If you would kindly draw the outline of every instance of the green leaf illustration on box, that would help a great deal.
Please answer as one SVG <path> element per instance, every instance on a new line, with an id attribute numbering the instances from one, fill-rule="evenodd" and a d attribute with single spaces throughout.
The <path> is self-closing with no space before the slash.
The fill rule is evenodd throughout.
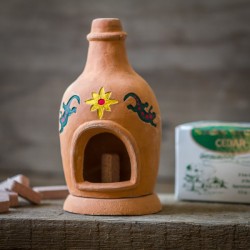
<path id="1" fill-rule="evenodd" d="M 202 170 L 196 166 L 190 164 L 186 166 L 186 171 L 184 179 L 184 188 L 188 191 L 199 193 L 199 194 L 204 193 L 214 193 L 222 189 L 226 189 L 227 187 L 225 182 L 223 179 L 219 178 L 213 173 L 209 175 Z M 213 170 L 212 167 L 211 170 Z"/>

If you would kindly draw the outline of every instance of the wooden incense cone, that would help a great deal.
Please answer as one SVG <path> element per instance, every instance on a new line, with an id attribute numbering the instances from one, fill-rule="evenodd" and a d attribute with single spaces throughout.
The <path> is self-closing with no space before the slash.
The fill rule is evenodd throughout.
<path id="1" fill-rule="evenodd" d="M 61 199 L 66 198 L 69 193 L 68 189 L 66 185 L 60 185 L 56 186 L 41 186 L 33 187 L 33 190 L 41 194 L 43 200 L 44 199 Z"/>
<path id="2" fill-rule="evenodd" d="M 29 201 L 34 204 L 40 204 L 41 200 L 41 195 L 33 190 L 33 189 L 24 185 L 13 180 L 9 179 L 7 182 L 7 190 L 15 192 L 23 198 Z"/>
<path id="3" fill-rule="evenodd" d="M 14 176 L 0 183 L 0 190 L 6 190 L 6 188 L 8 185 L 8 181 L 15 181 L 23 185 L 28 187 L 30 186 L 30 182 L 29 178 L 23 175 L 19 174 L 19 175 Z"/>
<path id="4" fill-rule="evenodd" d="M 1 193 L 0 194 L 0 213 L 8 212 L 9 210 L 10 205 L 9 196 L 7 194 Z"/>
<path id="5" fill-rule="evenodd" d="M 10 206 L 11 207 L 17 207 L 18 205 L 18 194 L 15 192 L 13 192 L 5 190 L 0 190 L 0 195 L 4 195 L 4 194 L 9 196 Z"/>
<path id="6" fill-rule="evenodd" d="M 14 176 L 10 178 L 10 179 L 22 184 L 25 186 L 29 187 L 30 186 L 30 182 L 29 178 L 21 174 Z"/>
<path id="7" fill-rule="evenodd" d="M 102 157 L 102 183 L 106 183 L 119 182 L 120 180 L 120 163 L 119 156 L 116 154 L 103 154 Z"/>
<path id="8" fill-rule="evenodd" d="M 9 190 L 10 186 L 10 183 L 14 181 L 23 185 L 27 187 L 29 187 L 30 183 L 29 178 L 21 174 L 16 175 L 0 183 L 0 192 L 9 196 L 9 206 L 12 207 L 17 207 L 19 203 L 18 202 L 18 194 L 15 192 Z"/>

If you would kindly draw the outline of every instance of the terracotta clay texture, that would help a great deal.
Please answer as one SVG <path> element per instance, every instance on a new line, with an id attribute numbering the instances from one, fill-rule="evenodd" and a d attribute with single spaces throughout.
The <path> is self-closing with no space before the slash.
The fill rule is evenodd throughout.
<path id="1" fill-rule="evenodd" d="M 119 19 L 110 18 L 96 19 L 92 22 L 91 33 L 86 37 L 89 41 L 89 50 L 86 65 L 82 74 L 67 89 L 62 99 L 59 117 L 59 126 L 62 158 L 65 176 L 70 195 L 65 201 L 64 210 L 72 212 L 86 214 L 122 214 L 126 215 L 154 213 L 162 209 L 159 200 L 153 192 L 158 171 L 161 136 L 161 117 L 159 107 L 154 94 L 149 85 L 133 70 L 128 62 L 125 47 L 126 34 L 123 30 Z M 102 175 L 107 176 L 111 173 L 102 173 L 102 169 L 110 169 L 117 172 L 114 177 L 116 181 L 102 182 Z M 103 159 L 104 155 L 117 155 L 119 159 L 108 161 Z M 119 172 L 115 166 L 119 164 Z M 126 208 L 121 209 L 122 205 Z"/>

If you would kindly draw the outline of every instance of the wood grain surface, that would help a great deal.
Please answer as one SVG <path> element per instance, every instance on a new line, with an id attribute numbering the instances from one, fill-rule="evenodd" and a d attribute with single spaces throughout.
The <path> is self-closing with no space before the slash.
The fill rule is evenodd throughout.
<path id="1" fill-rule="evenodd" d="M 32 206 L 25 203 L 19 208 L 11 208 L 9 213 L 0 215 L 0 249 L 86 249 L 192 249 L 200 249 L 204 250 L 209 249 L 250 249 L 250 206 L 244 205 L 209 203 L 179 202 L 175 202 L 172 195 L 159 195 L 164 208 L 160 213 L 146 216 L 87 216 L 68 213 L 62 210 L 63 200 L 51 201 L 44 201 L 41 206 Z"/>

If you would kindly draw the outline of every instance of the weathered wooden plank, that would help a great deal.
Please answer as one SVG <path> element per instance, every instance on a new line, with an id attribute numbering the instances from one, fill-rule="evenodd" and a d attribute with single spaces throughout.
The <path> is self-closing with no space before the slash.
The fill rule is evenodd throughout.
<path id="1" fill-rule="evenodd" d="M 41 206 L 32 206 L 24 203 L 22 207 L 16 209 L 11 208 L 9 213 L 0 216 L 0 249 L 14 249 L 18 248 L 27 249 L 191 249 L 250 249 L 250 207 L 246 205 L 207 203 L 179 202 L 175 202 L 172 195 L 161 195 L 160 197 L 163 204 L 163 210 L 158 214 L 143 216 L 89 216 L 67 213 L 62 210 L 63 200 L 45 200 Z"/>

